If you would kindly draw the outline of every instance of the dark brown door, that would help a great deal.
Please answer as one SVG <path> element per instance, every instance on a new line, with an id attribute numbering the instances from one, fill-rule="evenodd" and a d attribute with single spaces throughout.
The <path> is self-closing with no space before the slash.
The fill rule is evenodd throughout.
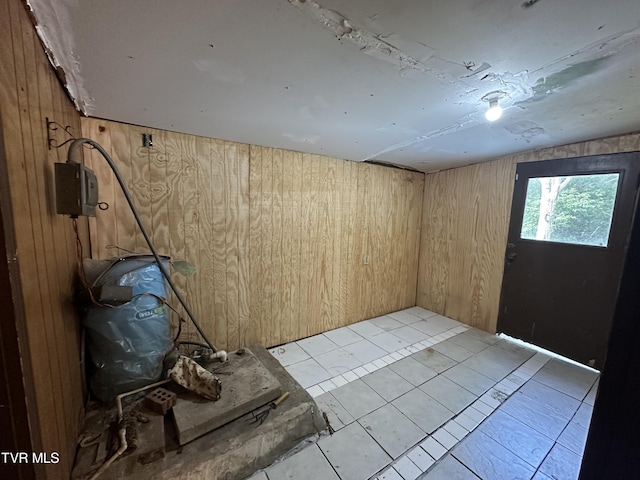
<path id="1" fill-rule="evenodd" d="M 498 323 L 498 331 L 529 342 L 596 368 L 601 368 L 604 362 L 610 328 L 634 211 L 640 171 L 640 152 L 525 163 L 518 165 L 512 205 Z"/>

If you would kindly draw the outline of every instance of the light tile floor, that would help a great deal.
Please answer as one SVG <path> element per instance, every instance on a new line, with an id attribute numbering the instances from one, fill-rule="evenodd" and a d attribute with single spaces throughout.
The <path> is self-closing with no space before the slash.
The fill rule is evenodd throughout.
<path id="1" fill-rule="evenodd" d="M 256 480 L 305 479 L 379 480 L 452 479 L 577 479 L 595 398 L 598 373 L 469 327 L 419 307 L 414 307 L 277 347 L 269 351 L 315 399 L 319 407 L 326 413 L 335 432 L 251 477 Z"/>

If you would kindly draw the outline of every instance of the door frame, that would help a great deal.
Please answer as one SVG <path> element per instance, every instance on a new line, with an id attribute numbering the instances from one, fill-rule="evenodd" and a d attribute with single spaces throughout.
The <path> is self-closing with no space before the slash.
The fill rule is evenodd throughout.
<path id="1" fill-rule="evenodd" d="M 0 409 L 0 427 L 4 433 L 2 451 L 23 452 L 41 451 L 38 438 L 34 438 L 33 433 L 34 406 L 35 396 L 29 350 L 26 335 L 26 329 L 20 284 L 20 275 L 17 257 L 14 253 L 17 251 L 13 228 L 13 221 L 2 122 L 2 116 L 0 111 L 0 255 L 0 306 L 2 310 L 0 317 L 0 388 L 5 389 L 6 395 L 2 400 L 7 402 L 6 406 Z M 37 477 L 35 464 L 20 463 L 16 464 L 2 464 L 2 470 L 6 478 L 15 478 L 19 480 L 31 480 Z"/>
<path id="2" fill-rule="evenodd" d="M 516 165 L 516 181 L 514 185 L 509 222 L 505 260 L 497 323 L 497 333 L 510 329 L 512 333 L 518 330 L 513 318 L 508 318 L 505 309 L 509 300 L 509 288 L 513 288 L 513 284 L 509 285 L 509 259 L 510 247 L 520 246 L 530 248 L 534 253 L 545 254 L 545 250 L 557 257 L 560 251 L 576 248 L 588 252 L 591 248 L 599 256 L 598 263 L 608 265 L 606 255 L 610 255 L 615 271 L 603 270 L 609 273 L 609 281 L 603 283 L 604 300 L 602 315 L 607 315 L 604 326 L 594 322 L 587 331 L 594 335 L 590 338 L 602 338 L 602 348 L 595 348 L 593 354 L 597 357 L 596 368 L 602 368 L 606 354 L 610 330 L 619 286 L 634 218 L 635 207 L 638 199 L 640 176 L 640 152 L 623 152 L 612 154 L 595 155 L 521 163 Z M 598 174 L 620 173 L 615 209 L 613 213 L 609 242 L 606 248 L 594 246 L 524 239 L 520 238 L 527 191 L 527 183 L 526 178 Z M 532 335 L 525 333 L 528 323 L 520 325 L 520 333 L 514 335 L 526 341 L 536 342 Z M 547 333 L 547 343 L 554 343 L 553 336 Z M 554 350 L 553 346 L 545 344 L 543 339 L 540 346 Z M 565 305 L 556 301 L 556 307 L 562 309 Z M 535 271 L 538 267 L 529 264 L 530 271 Z M 532 257 L 526 257 L 528 262 L 532 263 Z M 581 360 L 586 363 L 590 355 Z M 558 351 L 566 356 L 568 352 Z"/>
<path id="3" fill-rule="evenodd" d="M 637 378 L 640 365 L 640 276 L 640 197 L 636 204 L 635 215 L 609 339 L 609 351 L 602 371 L 579 476 L 579 480 L 598 480 L 604 478 L 635 478 L 640 470 L 640 436 L 637 431 L 640 420 L 640 411 L 637 407 L 640 402 L 640 383 Z"/>

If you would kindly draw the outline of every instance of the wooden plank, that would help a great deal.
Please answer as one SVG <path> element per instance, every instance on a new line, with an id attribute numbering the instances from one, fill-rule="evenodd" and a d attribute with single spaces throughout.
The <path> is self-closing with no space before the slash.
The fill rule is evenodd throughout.
<path id="1" fill-rule="evenodd" d="M 99 257 L 100 244 L 99 239 L 100 236 L 97 217 L 87 217 L 87 226 L 89 237 L 89 249 L 90 257 L 98 259 Z M 89 147 L 83 147 L 77 154 L 76 160 L 82 163 L 93 171 L 97 178 L 98 184 L 98 200 L 100 201 L 101 186 L 105 170 L 96 170 L 92 153 L 89 151 Z M 81 121 L 81 129 L 80 136 L 84 137 L 91 138 L 92 128 L 87 119 L 83 118 Z M 57 157 L 60 153 L 59 149 L 53 149 L 53 156 Z M 53 161 L 64 162 L 63 158 L 58 158 Z M 51 115 L 55 115 L 54 110 L 52 110 Z"/>
<path id="2" fill-rule="evenodd" d="M 284 253 L 282 275 L 284 313 L 282 318 L 283 330 L 282 338 L 285 343 L 297 337 L 297 324 L 299 304 L 296 293 L 298 281 L 297 268 L 299 261 L 299 233 L 294 230 L 294 226 L 297 219 L 296 204 L 300 186 L 296 184 L 296 178 L 295 171 L 300 169 L 300 159 L 296 152 L 284 151 L 283 166 L 282 200 L 283 216 L 282 224 L 283 240 L 282 249 Z"/>
<path id="3" fill-rule="evenodd" d="M 306 320 L 302 315 L 303 304 L 302 299 L 301 275 L 303 260 L 301 253 L 302 244 L 307 241 L 302 237 L 306 234 L 302 227 L 303 223 L 302 212 L 302 172 L 303 166 L 302 153 L 298 152 L 293 152 L 290 167 L 287 171 L 291 177 L 292 198 L 291 213 L 292 226 L 290 231 L 291 239 L 290 266 L 291 270 L 290 276 L 291 280 L 290 293 L 291 291 L 291 325 L 290 327 L 291 337 L 288 341 L 301 338 L 300 330 L 302 325 Z"/>
<path id="4" fill-rule="evenodd" d="M 251 145 L 249 152 L 250 159 L 249 164 L 250 215 L 249 252 L 250 257 L 249 272 L 250 276 L 249 285 L 250 322 L 252 334 L 252 342 L 265 344 L 263 332 L 264 326 L 264 310 L 262 302 L 262 290 L 264 280 L 262 263 L 263 257 L 262 210 L 262 148 Z"/>
<path id="5" fill-rule="evenodd" d="M 213 172 L 211 158 L 211 140 L 203 137 L 196 137 L 196 157 L 198 168 L 197 185 L 199 221 L 199 237 L 196 269 L 197 268 L 195 293 L 198 298 L 199 310 L 197 320 L 207 327 L 206 331 L 211 342 L 216 346 L 215 329 L 216 319 L 214 315 L 215 310 L 213 293 L 214 289 L 214 246 L 211 240 L 214 234 L 213 219 L 214 201 L 211 186 Z"/>
<path id="6" fill-rule="evenodd" d="M 157 252 L 166 256 L 172 254 L 170 243 L 171 234 L 170 230 L 171 216 L 173 212 L 169 212 L 170 199 L 175 192 L 180 192 L 181 152 L 176 152 L 180 147 L 173 143 L 172 158 L 172 169 L 168 172 L 169 156 L 166 143 L 177 140 L 167 138 L 170 134 L 161 130 L 149 129 L 144 129 L 144 133 L 152 134 L 153 142 L 152 147 L 142 147 L 142 131 L 136 136 L 141 148 L 144 148 L 148 156 L 148 173 L 149 211 L 150 223 L 144 225 L 152 239 Z"/>
<path id="7" fill-rule="evenodd" d="M 340 184 L 341 195 L 339 214 L 338 218 L 341 223 L 341 234 L 339 239 L 340 245 L 340 251 L 339 262 L 340 266 L 339 277 L 339 293 L 336 313 L 339 319 L 339 327 L 344 326 L 349 324 L 347 304 L 349 300 L 349 285 L 348 281 L 349 277 L 349 241 L 351 234 L 349 222 L 350 216 L 350 203 L 351 173 L 353 162 L 346 162 L 342 163 L 342 180 Z"/>
<path id="8" fill-rule="evenodd" d="M 147 230 L 151 229 L 153 225 L 151 206 L 151 190 L 150 186 L 151 182 L 150 178 L 151 172 L 149 152 L 148 148 L 142 146 L 141 137 L 142 133 L 149 133 L 149 129 L 131 126 L 129 131 L 131 162 L 131 180 L 129 184 L 129 188 L 141 221 Z M 135 251 L 140 253 L 149 251 L 148 246 L 144 239 L 138 226 L 136 224 L 135 229 Z M 157 250 L 163 246 L 156 245 Z"/>
<path id="9" fill-rule="evenodd" d="M 466 300 L 463 312 L 461 316 L 465 316 L 471 319 L 471 325 L 479 324 L 477 320 L 481 316 L 479 310 L 480 302 L 480 290 L 484 287 L 481 282 L 481 260 L 479 256 L 483 235 L 483 231 L 486 226 L 479 223 L 481 216 L 480 211 L 481 199 L 480 200 L 482 185 L 481 187 L 482 178 L 478 170 L 477 174 L 472 176 L 467 193 L 469 197 L 469 203 L 468 207 L 473 216 L 474 222 L 468 223 L 466 231 L 468 232 L 466 249 L 468 250 L 466 270 L 464 276 L 470 286 L 466 292 Z"/>
<path id="10" fill-rule="evenodd" d="M 159 178 L 164 172 L 165 184 L 160 188 L 166 192 L 166 204 L 154 205 L 155 199 L 152 194 L 150 209 L 154 243 L 158 252 L 171 256 L 173 261 L 186 260 L 184 209 L 184 176 L 183 156 L 187 155 L 181 133 L 165 132 L 162 138 L 154 140 L 154 147 L 164 148 L 166 160 L 161 171 L 154 175 L 152 171 L 159 166 L 151 164 L 152 155 L 149 150 L 150 178 Z M 177 289 L 187 304 L 190 302 L 186 288 L 186 278 L 180 275 L 173 275 L 172 278 Z M 188 340 L 195 340 L 191 322 L 187 321 L 183 328 L 183 337 Z M 188 319 L 186 312 L 180 305 L 173 291 L 171 297 L 171 303 L 176 306 L 183 318 Z M 161 227 L 166 220 L 166 228 Z M 155 186 L 150 191 L 157 190 Z M 158 230 L 154 227 L 158 225 Z"/>
<path id="11" fill-rule="evenodd" d="M 51 392 L 60 394 L 60 373 L 58 368 L 49 369 L 48 361 L 55 361 L 55 340 L 51 322 L 45 322 L 45 313 L 52 309 L 49 287 L 44 279 L 45 260 L 41 249 L 43 238 L 33 160 L 32 130 L 28 117 L 29 101 L 27 94 L 27 67 L 23 48 L 22 29 L 22 7 L 16 2 L 10 2 L 9 12 L 12 52 L 7 52 L 14 62 L 15 80 L 14 104 L 3 104 L 3 126 L 5 138 L 13 138 L 13 142 L 4 142 L 9 170 L 9 184 L 11 188 L 16 243 L 18 247 L 22 287 L 26 317 L 30 320 L 27 324 L 28 338 L 34 371 L 34 382 L 39 421 L 42 426 L 41 435 L 43 449 L 66 444 L 61 434 L 63 427 L 63 411 L 60 402 L 51 401 Z"/>
<path id="12" fill-rule="evenodd" d="M 64 435 L 66 442 L 60 449 L 62 455 L 66 455 L 67 461 L 62 462 L 63 467 L 49 469 L 64 474 L 64 469 L 70 469 L 73 462 L 73 452 L 75 451 L 79 421 L 83 414 L 84 406 L 82 395 L 79 346 L 79 322 L 73 306 L 68 300 L 75 294 L 76 247 L 74 235 L 68 219 L 55 213 L 53 189 L 50 182 L 54 175 L 53 162 L 40 160 L 40 165 L 44 165 L 43 181 L 47 215 L 45 222 L 52 230 L 56 253 L 53 265 L 57 275 L 52 279 L 58 283 L 51 284 L 54 307 L 59 313 L 61 320 L 56 326 L 62 339 L 56 346 L 59 352 L 61 374 L 63 379 L 63 394 L 65 401 Z M 50 68 L 50 64 L 43 52 L 41 43 L 34 33 L 30 19 L 23 15 L 23 29 L 28 30 L 33 41 L 40 88 L 40 117 L 36 119 L 40 137 L 36 141 L 42 152 L 48 152 L 46 142 L 46 125 L 42 122 L 43 112 L 53 107 L 53 117 L 60 117 L 57 112 L 61 112 L 64 125 L 69 125 L 76 134 L 80 132 L 80 118 L 78 114 Z M 59 160 L 66 161 L 66 150 L 57 148 Z M 79 219 L 78 224 L 86 231 L 88 222 L 84 219 Z M 52 155 L 38 154 L 39 159 L 52 159 Z M 84 236 L 84 246 L 88 245 L 88 236 Z M 53 99 L 53 105 L 48 99 Z"/>
<path id="13" fill-rule="evenodd" d="M 369 174 L 369 181 L 367 185 L 366 198 L 368 209 L 368 234 L 366 240 L 366 253 L 370 258 L 370 264 L 366 267 L 367 277 L 366 289 L 363 296 L 363 318 L 368 318 L 376 316 L 384 312 L 386 299 L 389 293 L 387 289 L 389 285 L 381 277 L 381 272 L 385 271 L 385 266 L 388 256 L 383 254 L 382 246 L 388 243 L 387 237 L 390 226 L 387 221 L 389 187 L 382 173 L 383 166 L 368 166 Z M 382 294 L 370 297 L 369 293 L 374 291 Z M 389 175 L 394 174 L 390 170 Z"/>
<path id="14" fill-rule="evenodd" d="M 311 268 L 311 281 L 309 285 L 310 307 L 309 326 L 308 335 L 314 335 L 322 332 L 323 314 L 322 297 L 323 295 L 322 290 L 326 288 L 323 284 L 323 267 L 322 263 L 324 259 L 323 246 L 323 237 L 320 233 L 322 198 L 321 191 L 322 187 L 321 170 L 322 157 L 319 155 L 313 155 L 311 165 L 310 194 L 310 216 L 309 240 L 311 244 L 309 261 Z"/>
<path id="15" fill-rule="evenodd" d="M 7 242 L 7 252 L 14 258 L 9 260 L 15 300 L 25 300 L 24 294 L 31 293 L 27 302 L 23 301 L 16 305 L 16 329 L 21 337 L 20 345 L 26 395 L 28 400 L 27 409 L 35 424 L 29 433 L 34 451 L 43 451 L 43 439 L 49 442 L 50 437 L 43 434 L 43 429 L 51 428 L 51 418 L 43 414 L 40 402 L 42 401 L 41 391 L 52 388 L 51 378 L 46 371 L 38 371 L 34 366 L 43 367 L 39 360 L 31 357 L 47 355 L 40 292 L 32 287 L 37 274 L 34 245 L 31 240 L 30 209 L 24 164 L 25 160 L 20 112 L 18 101 L 18 90 L 12 33 L 12 24 L 18 23 L 14 12 L 13 19 L 10 13 L 9 1 L 3 0 L 0 4 L 0 56 L 4 65 L 0 70 L 0 111 L 4 116 L 1 123 L 4 149 L 0 154 L 0 198 Z M 44 466 L 35 465 L 36 476 L 44 476 Z M 51 413 L 54 405 L 44 405 Z M 28 284 L 23 284 L 25 278 L 29 280 Z"/>
<path id="16" fill-rule="evenodd" d="M 622 135 L 619 139 L 617 151 L 626 152 L 631 152 L 640 150 L 640 135 L 636 134 L 629 134 L 627 135 Z"/>
<path id="17" fill-rule="evenodd" d="M 280 325 L 273 321 L 272 312 L 273 280 L 272 270 L 273 266 L 272 261 L 273 226 L 272 219 L 273 185 L 273 150 L 268 148 L 261 148 L 262 186 L 261 212 L 262 228 L 262 253 L 261 264 L 263 275 L 262 291 L 260 296 L 264 315 L 262 321 L 263 344 L 267 347 L 278 344 L 280 336 Z"/>
<path id="18" fill-rule="evenodd" d="M 417 293 L 418 271 L 420 252 L 421 229 L 423 214 L 424 175 L 418 174 L 413 174 L 412 178 L 413 194 L 409 202 L 409 209 L 415 209 L 415 212 L 411 212 L 409 216 L 407 238 L 407 248 L 409 253 L 413 252 L 413 256 L 407 260 L 410 266 L 408 274 L 408 282 L 404 304 L 404 307 L 412 306 L 417 304 Z"/>
<path id="19" fill-rule="evenodd" d="M 126 125 L 115 122 L 108 122 L 108 127 L 111 133 L 111 155 L 131 194 L 132 174 L 133 167 L 132 163 L 130 128 Z M 134 251 L 136 247 L 135 239 L 137 226 L 133 214 L 121 188 L 116 185 L 114 211 L 118 224 L 118 233 L 117 244 L 122 248 Z"/>
<path id="20" fill-rule="evenodd" d="M 39 131 L 38 139 L 33 143 L 41 153 L 36 154 L 43 168 L 43 190 L 46 201 L 45 208 L 48 214 L 45 222 L 50 228 L 55 250 L 53 267 L 56 273 L 51 284 L 54 308 L 59 311 L 60 321 L 56 323 L 59 338 L 56 348 L 59 353 L 59 357 L 65 406 L 64 433 L 66 442 L 59 452 L 68 459 L 63 464 L 62 470 L 71 468 L 75 451 L 79 421 L 84 415 L 84 405 L 82 387 L 82 376 L 79 347 L 80 331 L 80 323 L 77 312 L 69 299 L 74 297 L 77 262 L 76 240 L 69 218 L 59 215 L 55 211 L 55 196 L 52 184 L 55 160 L 66 161 L 66 148 L 54 149 L 59 155 L 55 155 L 48 148 L 46 126 L 43 122 L 43 117 L 60 118 L 64 125 L 69 125 L 76 135 L 81 132 L 80 118 L 62 89 L 51 69 L 50 64 L 42 51 L 42 46 L 34 34 L 30 23 L 26 18 L 24 24 L 30 33 L 34 46 L 40 96 L 39 100 L 40 112 L 34 125 Z M 85 257 L 90 254 L 87 219 L 79 218 L 78 224 Z M 35 106 L 32 99 L 31 106 Z"/>
<path id="21" fill-rule="evenodd" d="M 301 299 L 300 320 L 298 334 L 299 338 L 304 338 L 309 336 L 314 329 L 310 329 L 310 324 L 313 320 L 312 294 L 313 284 L 313 269 L 312 254 L 313 256 L 312 244 L 314 239 L 311 236 L 312 230 L 311 211 L 313 207 L 312 202 L 312 171 L 313 155 L 302 153 L 301 183 L 301 229 L 300 233 L 301 245 L 300 263 L 301 267 L 300 274 L 300 289 Z"/>
<path id="22" fill-rule="evenodd" d="M 177 257 L 173 260 L 185 260 L 195 266 L 199 265 L 199 232 L 200 200 L 198 188 L 198 179 L 199 175 L 196 140 L 196 136 L 180 134 L 179 139 L 182 162 L 181 176 L 183 217 L 182 241 L 184 252 L 184 258 Z M 213 336 L 213 322 L 210 317 L 202 315 L 202 306 L 197 290 L 198 274 L 186 277 L 176 272 L 173 277 L 183 282 L 183 296 L 189 308 L 203 331 L 208 338 Z M 193 339 L 196 335 L 195 328 L 191 322 L 187 322 L 187 337 Z"/>
<path id="23" fill-rule="evenodd" d="M 64 158 L 63 151 L 50 156 L 46 148 L 46 129 L 44 116 L 54 116 L 67 124 L 59 113 L 66 99 L 57 84 L 52 91 L 51 74 L 23 5 L 18 2 L 3 2 L 0 52 L 3 64 L 0 80 L 0 109 L 4 116 L 2 124 L 5 150 L 3 170 L 6 174 L 2 201 L 5 220 L 13 222 L 6 230 L 18 262 L 19 275 L 14 278 L 15 287 L 25 301 L 17 310 L 21 312 L 19 332 L 26 330 L 25 338 L 30 347 L 20 352 L 26 357 L 22 359 L 30 413 L 34 421 L 31 435 L 35 451 L 55 450 L 61 453 L 61 462 L 54 468 L 39 465 L 35 467 L 38 478 L 64 478 L 70 469 L 77 432 L 77 421 L 81 405 L 80 380 L 78 368 L 77 329 L 69 301 L 72 268 L 75 264 L 74 243 L 70 243 L 69 221 L 55 214 L 53 188 L 53 161 Z M 71 126 L 78 128 L 77 114 Z M 58 401 L 51 401 L 54 394 Z"/>
<path id="24" fill-rule="evenodd" d="M 179 230 L 183 224 L 182 178 L 181 180 L 182 166 L 183 146 L 179 135 L 156 129 L 136 127 L 136 132 L 129 137 L 138 144 L 140 153 L 146 153 L 145 172 L 147 176 L 144 194 L 149 194 L 149 201 L 144 206 L 147 212 L 147 219 L 142 222 L 151 239 L 158 254 L 170 256 L 172 261 L 185 260 L 184 249 L 173 249 L 172 240 L 184 248 L 183 233 Z M 170 316 L 172 324 L 176 330 L 180 321 L 179 316 L 187 320 L 182 326 L 181 339 L 192 340 L 194 335 L 194 327 L 179 302 L 174 292 L 168 289 L 168 301 L 181 314 L 178 315 L 171 310 Z M 188 292 L 185 287 L 186 279 L 181 275 L 170 271 L 174 283 L 189 306 Z M 150 134 L 153 138 L 151 147 L 144 147 L 142 141 L 143 134 Z M 145 243 L 140 251 L 148 253 L 149 249 Z"/>
<path id="25" fill-rule="evenodd" d="M 356 180 L 357 184 L 356 197 L 352 209 L 352 214 L 354 217 L 354 224 L 352 245 L 352 249 L 354 256 L 353 260 L 350 264 L 351 271 L 350 276 L 350 291 L 353 292 L 350 303 L 350 312 L 351 322 L 356 322 L 364 319 L 364 297 L 368 289 L 368 265 L 363 265 L 363 261 L 364 255 L 368 255 L 368 229 L 369 207 L 367 202 L 368 198 L 370 175 L 370 165 L 359 163 L 356 166 Z"/>
<path id="26" fill-rule="evenodd" d="M 226 215 L 225 230 L 226 262 L 227 316 L 227 344 L 226 348 L 231 350 L 239 348 L 238 332 L 239 328 L 239 310 L 238 306 L 239 296 L 238 247 L 238 198 L 239 194 L 238 179 L 237 143 L 225 142 L 225 205 Z"/>
<path id="27" fill-rule="evenodd" d="M 410 252 L 407 248 L 407 238 L 408 230 L 407 225 L 409 221 L 410 213 L 408 202 L 411 196 L 411 188 L 405 171 L 395 170 L 391 172 L 379 172 L 382 181 L 386 179 L 385 185 L 388 190 L 389 201 L 385 210 L 386 219 L 385 244 L 394 244 L 399 246 L 392 256 L 386 256 L 380 251 L 376 253 L 377 258 L 384 257 L 383 272 L 391 272 L 386 277 L 388 282 L 393 282 L 388 288 L 389 293 L 381 310 L 385 311 L 398 310 L 402 308 L 402 297 L 408 281 L 407 275 L 408 269 L 408 263 Z M 402 195 L 395 194 L 401 191 Z"/>
<path id="28" fill-rule="evenodd" d="M 483 240 L 481 281 L 483 286 L 477 323 L 485 330 L 495 332 L 498 313 L 504 264 L 504 253 L 506 249 L 507 236 L 511 206 L 512 184 L 515 174 L 515 166 L 505 162 L 491 162 L 493 173 L 490 178 L 492 182 L 491 187 L 492 192 L 488 201 L 483 203 L 481 212 L 483 216 L 478 224 L 484 225 L 485 236 Z"/>
<path id="29" fill-rule="evenodd" d="M 404 195 L 395 195 L 392 197 L 394 201 L 390 214 L 397 217 L 392 234 L 392 242 L 401 246 L 402 256 L 398 251 L 396 255 L 400 266 L 397 270 L 397 286 L 394 290 L 394 296 L 390 300 L 390 308 L 397 310 L 407 306 L 404 302 L 406 291 L 412 281 L 409 277 L 410 261 L 413 250 L 411 249 L 412 239 L 417 237 L 417 231 L 410 237 L 410 223 L 412 218 L 418 217 L 415 212 L 410 203 L 412 199 L 413 190 L 411 182 L 411 173 L 402 171 L 396 171 L 394 184 L 392 186 L 392 190 L 403 191 Z M 394 215 L 393 208 L 398 212 L 404 212 L 400 215 Z M 422 201 L 418 201 L 418 206 Z"/>
<path id="30" fill-rule="evenodd" d="M 337 159 L 333 159 L 336 179 L 334 187 L 333 200 L 333 224 L 335 233 L 334 238 L 333 275 L 332 283 L 333 293 L 332 318 L 331 325 L 334 329 L 345 325 L 345 319 L 344 300 L 342 284 L 342 269 L 348 267 L 343 262 L 343 237 L 347 235 L 343 230 L 343 209 L 344 199 L 345 169 L 348 162 Z"/>
<path id="31" fill-rule="evenodd" d="M 397 208 L 396 200 L 391 194 L 394 188 L 399 182 L 397 170 L 386 167 L 376 166 L 372 172 L 372 192 L 380 192 L 373 200 L 374 210 L 372 214 L 374 228 L 370 228 L 370 250 L 372 254 L 371 274 L 371 288 L 375 291 L 386 292 L 377 298 L 377 302 L 372 300 L 367 311 L 367 316 L 376 316 L 394 309 L 392 305 L 397 294 L 399 286 L 398 278 L 402 273 L 403 262 L 401 256 L 402 251 L 401 244 L 396 243 L 396 248 L 392 250 L 390 254 L 385 254 L 382 248 L 391 244 L 394 240 L 393 236 L 405 214 L 398 212 L 395 216 L 391 212 Z"/>
<path id="32" fill-rule="evenodd" d="M 282 241 L 281 245 L 282 273 L 281 317 L 280 321 L 281 325 L 282 342 L 288 342 L 295 338 L 293 331 L 294 324 L 293 293 L 294 286 L 292 265 L 294 253 L 293 248 L 294 243 L 293 220 L 293 214 L 295 189 L 293 172 L 295 159 L 293 151 L 281 151 L 282 158 L 281 163 L 281 192 L 282 224 L 281 229 Z"/>
<path id="33" fill-rule="evenodd" d="M 113 250 L 108 247 L 118 244 L 118 223 L 116 215 L 115 196 L 116 180 L 111 169 L 100 153 L 96 149 L 85 150 L 85 157 L 90 157 L 92 168 L 99 179 L 99 202 L 105 202 L 110 207 L 106 210 L 97 210 L 96 216 L 89 219 L 90 229 L 93 233 L 92 238 L 92 253 L 95 258 L 108 258 L 114 255 Z M 104 148 L 107 152 L 111 152 L 111 137 L 106 125 L 101 120 L 86 118 L 82 121 L 83 135 L 94 140 Z"/>
<path id="34" fill-rule="evenodd" d="M 331 261 L 332 265 L 331 294 L 332 299 L 331 304 L 331 316 L 329 326 L 330 329 L 334 329 L 343 325 L 343 314 L 341 290 L 341 270 L 343 266 L 341 262 L 342 254 L 342 200 L 343 192 L 342 187 L 344 183 L 344 166 L 347 162 L 336 159 L 331 159 L 330 168 L 330 174 L 333 179 L 333 184 L 331 188 L 330 210 L 333 235 L 333 253 Z"/>
<path id="35" fill-rule="evenodd" d="M 369 292 L 372 292 L 374 287 L 375 273 L 376 266 L 379 260 L 376 255 L 378 246 L 375 241 L 377 233 L 377 203 L 380 197 L 375 194 L 375 165 L 363 165 L 364 178 L 363 187 L 363 196 L 362 201 L 366 204 L 365 215 L 362 219 L 363 224 L 366 224 L 361 239 L 361 248 L 360 263 L 363 267 L 363 275 L 362 290 L 360 302 L 360 319 L 364 319 L 372 317 L 372 304 L 377 303 L 380 299 L 372 299 L 368 297 Z M 365 254 L 369 256 L 370 260 L 369 265 L 364 265 L 363 258 Z"/>
<path id="36" fill-rule="evenodd" d="M 319 180 L 318 239 L 320 266 L 319 272 L 320 276 L 320 310 L 319 315 L 321 332 L 333 329 L 333 321 L 332 317 L 334 297 L 332 284 L 334 280 L 333 274 L 334 262 L 334 246 L 336 239 L 336 233 L 334 223 L 334 210 L 335 200 L 333 195 L 336 187 L 335 169 L 332 165 L 332 160 L 326 157 L 319 157 Z"/>
<path id="37" fill-rule="evenodd" d="M 271 223 L 270 227 L 271 235 L 271 247 L 270 284 L 271 324 L 275 326 L 272 343 L 279 344 L 284 343 L 287 339 L 286 324 L 283 320 L 284 316 L 284 295 L 283 270 L 285 269 L 282 245 L 283 241 L 282 209 L 283 197 L 283 153 L 281 149 L 271 149 L 271 156 Z"/>
<path id="38" fill-rule="evenodd" d="M 54 391 L 59 397 L 55 403 L 62 469 L 67 472 L 71 467 L 74 442 L 70 436 L 77 430 L 78 408 L 78 377 L 70 377 L 69 372 L 80 373 L 75 366 L 78 362 L 78 352 L 73 342 L 78 338 L 73 327 L 74 318 L 64 316 L 62 305 L 64 300 L 72 295 L 69 265 L 75 265 L 75 257 L 70 260 L 68 256 L 66 228 L 71 229 L 70 220 L 58 218 L 54 208 L 54 200 L 49 181 L 53 176 L 53 165 L 48 164 L 46 127 L 42 120 L 41 106 L 52 97 L 50 90 L 51 84 L 46 70 L 40 69 L 37 55 L 39 46 L 30 25 L 22 22 L 22 40 L 26 71 L 26 93 L 28 100 L 28 110 L 23 112 L 24 125 L 29 124 L 32 149 L 30 154 L 27 149 L 27 165 L 32 161 L 33 171 L 28 171 L 37 189 L 28 193 L 33 199 L 33 205 L 39 205 L 32 212 L 39 217 L 40 229 L 33 228 L 37 251 L 42 253 L 38 275 L 48 286 L 42 293 L 49 296 L 45 301 L 47 328 L 47 340 L 50 354 L 49 369 L 54 381 Z M 40 98 L 41 87 L 50 97 Z M 39 232 L 43 238 L 36 239 Z M 63 224 L 55 220 L 66 220 Z"/>
<path id="39" fill-rule="evenodd" d="M 268 355 L 267 351 L 256 349 L 257 355 L 248 348 L 243 355 L 231 355 L 225 364 L 216 368 L 215 372 L 222 380 L 225 389 L 218 400 L 214 402 L 209 401 L 203 402 L 201 396 L 193 392 L 186 392 L 180 395 L 172 409 L 178 444 L 184 445 L 216 429 L 215 436 L 220 434 L 219 428 L 277 399 L 283 393 L 283 387 L 272 371 L 267 368 L 259 357 L 260 353 Z M 229 477 L 228 464 L 233 460 L 229 458 L 217 465 Z M 227 448 L 232 449 L 235 458 L 239 457 L 237 452 L 241 447 L 236 440 L 235 444 L 229 444 Z M 210 476 L 203 474 L 202 468 L 197 468 L 198 478 L 220 478 L 218 474 Z M 249 448 L 242 455 L 255 455 L 255 450 Z M 274 447 L 266 447 L 268 451 Z M 181 475 L 182 479 L 189 478 Z M 237 438 L 236 432 L 233 438 Z M 212 457 L 218 456 L 212 453 Z"/>
<path id="40" fill-rule="evenodd" d="M 225 215 L 225 142 L 218 140 L 213 140 L 211 144 L 212 183 L 211 188 L 213 203 L 212 219 L 213 235 L 212 239 L 214 259 L 214 287 L 213 291 L 214 307 L 213 315 L 214 319 L 214 337 L 211 341 L 219 348 L 226 348 L 227 342 L 227 299 L 226 276 L 226 237 L 225 228 L 226 224 Z"/>
<path id="41" fill-rule="evenodd" d="M 250 346 L 255 343 L 252 337 L 250 323 L 250 305 L 249 286 L 250 278 L 249 274 L 250 262 L 249 244 L 250 228 L 250 198 L 249 175 L 249 144 L 238 144 L 236 153 L 238 164 L 238 248 L 238 347 Z"/>
<path id="42" fill-rule="evenodd" d="M 359 270 L 359 262 L 360 260 L 358 248 L 356 244 L 356 221 L 358 217 L 358 198 L 359 188 L 358 184 L 359 166 L 358 162 L 350 165 L 349 193 L 349 208 L 347 221 L 348 249 L 348 270 L 346 274 L 347 292 L 345 309 L 347 317 L 347 324 L 358 322 L 358 315 L 357 310 L 359 299 L 358 285 L 356 282 L 356 276 Z"/>

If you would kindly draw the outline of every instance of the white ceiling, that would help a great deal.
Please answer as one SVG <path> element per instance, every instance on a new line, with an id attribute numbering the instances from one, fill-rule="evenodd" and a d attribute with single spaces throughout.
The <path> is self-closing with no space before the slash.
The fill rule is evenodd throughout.
<path id="1" fill-rule="evenodd" d="M 64 71 L 70 93 L 85 114 L 124 122 L 260 145 L 285 148 L 352 160 L 374 160 L 407 166 L 427 172 L 491 159 L 506 154 L 640 130 L 640 0 L 318 0 L 109 0 L 29 0 L 37 20 L 39 33 Z M 501 92 L 504 117 L 491 124 L 483 117 L 488 105 L 482 97 L 493 91 Z"/>

